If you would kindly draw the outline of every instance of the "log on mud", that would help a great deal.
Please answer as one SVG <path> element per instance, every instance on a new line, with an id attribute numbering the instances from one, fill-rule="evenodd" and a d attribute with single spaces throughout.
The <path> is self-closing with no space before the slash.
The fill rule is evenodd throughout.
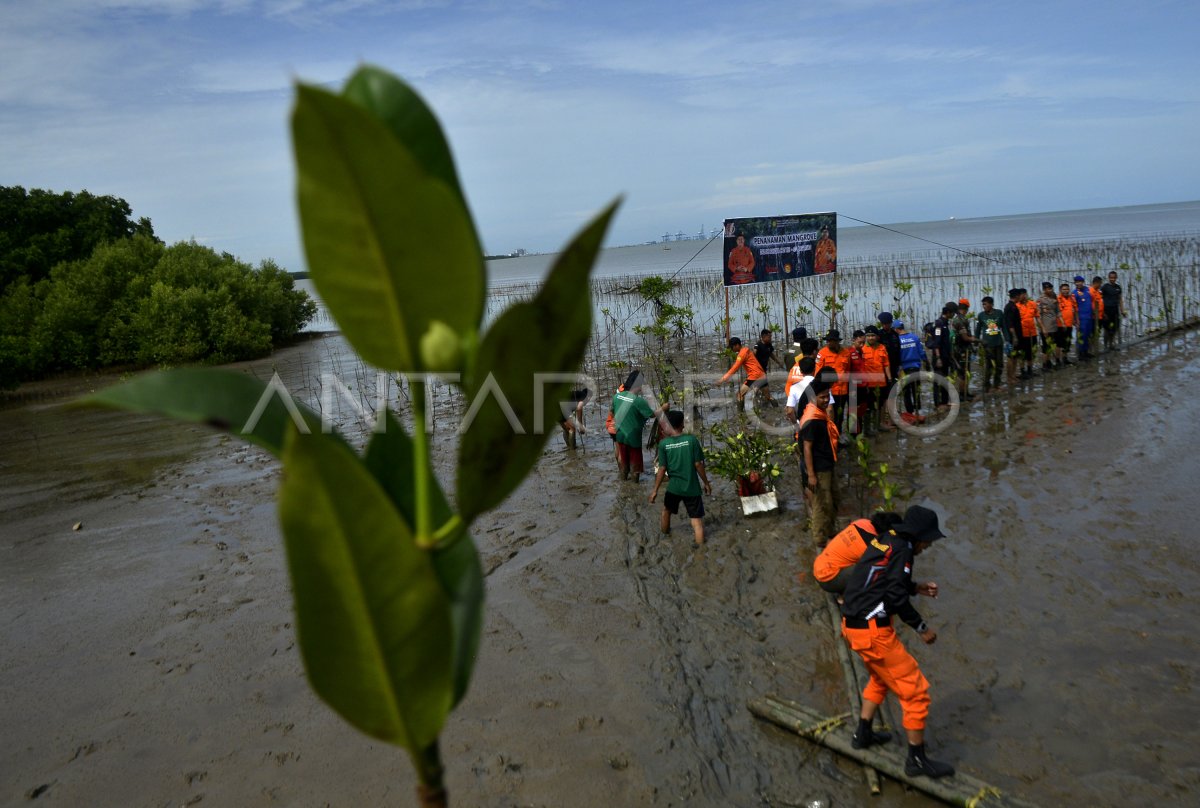
<path id="1" fill-rule="evenodd" d="M 1034 808 L 1032 804 L 1004 793 L 989 784 L 961 772 L 942 779 L 907 776 L 904 770 L 904 757 L 898 750 L 876 748 L 856 749 L 851 745 L 848 721 L 855 717 L 848 713 L 832 717 L 822 716 L 802 705 L 772 696 L 766 696 L 748 703 L 748 707 L 753 714 L 815 742 L 948 804 L 968 808 Z"/>

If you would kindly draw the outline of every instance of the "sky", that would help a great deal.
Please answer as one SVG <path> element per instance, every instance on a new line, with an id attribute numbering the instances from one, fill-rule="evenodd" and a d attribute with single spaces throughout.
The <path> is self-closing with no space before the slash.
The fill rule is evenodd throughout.
<path id="1" fill-rule="evenodd" d="M 168 244 L 189 238 L 255 263 L 269 257 L 291 271 L 305 270 L 297 225 L 289 120 L 296 80 L 338 89 L 359 63 L 372 63 L 404 77 L 430 102 L 446 129 L 485 252 L 554 251 L 617 194 L 625 197 L 607 244 L 629 244 L 716 227 L 726 218 L 835 210 L 870 222 L 893 223 L 1190 200 L 1200 196 L 1200 47 L 1200 2 L 849 0 L 723 3 L 377 0 L 0 0 L 0 184 L 124 197 Z"/>

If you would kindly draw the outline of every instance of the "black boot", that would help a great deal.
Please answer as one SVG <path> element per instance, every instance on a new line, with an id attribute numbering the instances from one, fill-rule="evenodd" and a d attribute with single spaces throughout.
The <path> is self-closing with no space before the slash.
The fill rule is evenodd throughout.
<path id="1" fill-rule="evenodd" d="M 876 732 L 872 730 L 871 722 L 869 720 L 860 718 L 859 725 L 851 740 L 853 749 L 863 749 L 872 746 L 885 744 L 891 741 L 892 735 L 887 732 Z"/>
<path id="2" fill-rule="evenodd" d="M 924 744 L 916 745 L 908 744 L 908 754 L 905 765 L 905 774 L 911 777 L 918 776 L 926 776 L 934 779 L 952 775 L 956 772 L 953 767 L 946 763 L 929 759 L 926 755 Z"/>

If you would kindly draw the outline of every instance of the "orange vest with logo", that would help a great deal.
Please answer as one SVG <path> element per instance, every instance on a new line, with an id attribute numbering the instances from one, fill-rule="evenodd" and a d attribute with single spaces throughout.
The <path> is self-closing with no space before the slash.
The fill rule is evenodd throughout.
<path id="1" fill-rule="evenodd" d="M 862 518 L 855 521 L 834 536 L 814 561 L 813 574 L 816 581 L 825 582 L 833 580 L 840 571 L 857 563 L 865 551 L 870 538 L 874 538 L 877 534 L 873 525 L 869 519 Z"/>

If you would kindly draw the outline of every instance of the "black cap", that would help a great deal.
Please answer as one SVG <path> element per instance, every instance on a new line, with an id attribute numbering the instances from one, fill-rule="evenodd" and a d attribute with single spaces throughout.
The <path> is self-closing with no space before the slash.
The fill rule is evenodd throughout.
<path id="1" fill-rule="evenodd" d="M 835 340 L 840 341 L 841 337 L 840 331 L 836 329 L 831 329 L 825 336 L 825 340 L 826 342 Z"/>
<path id="2" fill-rule="evenodd" d="M 865 334 L 873 334 L 878 336 L 880 334 L 880 330 L 877 326 L 873 325 L 868 325 L 865 329 Z"/>
<path id="3" fill-rule="evenodd" d="M 877 319 L 879 322 L 886 325 L 887 324 L 893 323 L 894 319 L 893 314 L 887 311 L 883 311 L 878 314 Z"/>
<path id="4" fill-rule="evenodd" d="M 946 535 L 939 528 L 937 513 L 930 509 L 919 505 L 909 506 L 905 513 L 903 521 L 893 527 L 894 532 L 906 534 L 915 542 L 931 542 Z"/>

